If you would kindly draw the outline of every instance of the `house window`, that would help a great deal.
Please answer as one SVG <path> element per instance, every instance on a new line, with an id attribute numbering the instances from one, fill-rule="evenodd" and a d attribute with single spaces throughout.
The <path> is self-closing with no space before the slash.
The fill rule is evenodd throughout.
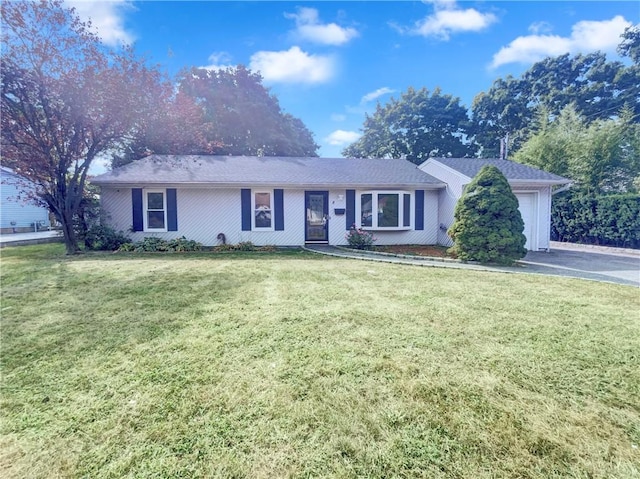
<path id="1" fill-rule="evenodd" d="M 391 194 L 379 194 L 377 203 L 378 219 L 378 227 L 382 228 L 387 227 L 399 227 L 399 194 L 389 193 Z"/>
<path id="2" fill-rule="evenodd" d="M 372 216 L 373 212 L 372 207 L 372 194 L 361 194 L 361 227 L 373 227 Z"/>
<path id="3" fill-rule="evenodd" d="M 253 219 L 254 223 L 253 225 L 255 229 L 263 229 L 268 230 L 273 229 L 272 214 L 272 192 L 259 191 L 261 192 L 254 192 L 253 197 Z"/>
<path id="4" fill-rule="evenodd" d="M 411 194 L 402 192 L 392 191 L 381 191 L 377 192 L 364 192 L 360 194 L 359 211 L 360 227 L 382 230 L 394 230 L 409 229 L 411 226 Z"/>
<path id="5" fill-rule="evenodd" d="M 166 190 L 145 190 L 144 199 L 144 210 L 145 208 L 144 218 L 145 222 L 144 227 L 144 231 L 156 231 L 158 232 L 167 231 L 167 219 L 166 196 Z"/>

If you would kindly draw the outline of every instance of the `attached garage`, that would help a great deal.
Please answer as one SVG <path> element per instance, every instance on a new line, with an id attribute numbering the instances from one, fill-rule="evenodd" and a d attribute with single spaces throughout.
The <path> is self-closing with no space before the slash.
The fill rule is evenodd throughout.
<path id="1" fill-rule="evenodd" d="M 518 200 L 520 213 L 521 213 L 524 223 L 524 233 L 527 239 L 524 247 L 531 251 L 533 245 L 537 244 L 537 221 L 536 208 L 538 201 L 536 192 L 521 192 L 513 191 Z"/>
<path id="2" fill-rule="evenodd" d="M 495 165 L 506 177 L 519 203 L 519 208 L 525 224 L 524 233 L 527 239 L 525 247 L 529 250 L 549 250 L 550 231 L 551 200 L 554 188 L 568 184 L 570 180 L 532 167 L 506 160 L 466 158 L 432 158 L 419 165 L 420 169 L 445 183 L 447 187 L 439 192 L 439 207 L 438 216 L 440 227 L 438 235 L 438 243 L 451 246 L 452 242 L 445 232 L 453 222 L 455 207 L 466 186 L 477 174 L 484 165 Z"/>

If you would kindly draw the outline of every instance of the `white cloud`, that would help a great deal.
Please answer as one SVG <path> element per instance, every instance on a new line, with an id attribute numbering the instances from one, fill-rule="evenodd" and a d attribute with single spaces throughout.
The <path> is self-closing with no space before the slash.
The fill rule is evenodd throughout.
<path id="1" fill-rule="evenodd" d="M 199 67 L 204 69 L 214 71 L 223 70 L 228 68 L 232 68 L 235 66 L 231 62 L 231 56 L 226 52 L 214 52 L 208 57 L 209 65 Z"/>
<path id="2" fill-rule="evenodd" d="M 528 28 L 529 32 L 530 32 L 535 35 L 542 34 L 547 34 L 551 33 L 552 29 L 552 27 L 549 23 L 544 21 L 539 21 L 541 22 L 535 22 L 531 24 Z"/>
<path id="3" fill-rule="evenodd" d="M 434 37 L 443 40 L 449 40 L 451 34 L 461 32 L 478 32 L 487 28 L 498 20 L 494 14 L 490 13 L 482 13 L 477 10 L 472 8 L 464 9 L 460 9 L 454 0 L 435 0 L 427 2 L 433 4 L 435 12 L 416 23 L 414 28 L 400 30 L 413 34 L 428 37 Z"/>
<path id="4" fill-rule="evenodd" d="M 423 3 L 429 4 L 433 4 L 435 8 L 440 9 L 455 9 L 457 1 L 458 0 L 424 0 Z"/>
<path id="5" fill-rule="evenodd" d="M 376 99 L 386 94 L 394 93 L 396 91 L 387 87 L 382 87 L 372 92 L 368 93 L 362 97 L 361 102 L 361 104 L 367 103 Z"/>
<path id="6" fill-rule="evenodd" d="M 327 136 L 324 140 L 327 143 L 334 146 L 340 146 L 350 144 L 354 142 L 360 138 L 361 134 L 357 132 L 351 131 L 340 130 L 336 130 Z"/>
<path id="7" fill-rule="evenodd" d="M 104 44 L 111 46 L 131 45 L 135 40 L 134 34 L 125 28 L 125 13 L 134 9 L 132 2 L 128 0 L 113 0 L 109 1 L 91 0 L 66 0 L 65 5 L 75 8 L 77 15 L 84 21 L 90 21 L 93 27 L 93 31 L 98 34 Z"/>
<path id="8" fill-rule="evenodd" d="M 555 35 L 531 35 L 518 37 L 506 46 L 501 48 L 493 57 L 491 65 L 494 68 L 510 63 L 530 64 L 541 60 L 549 56 L 556 56 L 568 53 L 591 52 L 596 51 L 615 52 L 617 46 L 620 42 L 620 36 L 631 23 L 619 15 L 610 20 L 598 21 L 581 21 L 573 25 L 571 34 L 568 38 Z"/>
<path id="9" fill-rule="evenodd" d="M 331 113 L 330 119 L 335 122 L 341 122 L 346 121 L 347 117 L 347 116 L 343 114 L 333 113 L 332 115 Z"/>
<path id="10" fill-rule="evenodd" d="M 610 20 L 600 21 L 582 21 L 577 23 L 572 29 L 572 33 L 571 37 L 575 48 L 584 51 L 592 51 L 599 50 L 611 52 L 615 51 L 621 40 L 620 36 L 628 26 L 632 26 L 631 22 L 626 20 L 623 16 L 617 15 Z"/>
<path id="11" fill-rule="evenodd" d="M 319 21 L 318 11 L 313 8 L 302 7 L 298 9 L 298 13 L 285 13 L 285 17 L 296 21 L 296 29 L 293 34 L 299 39 L 327 45 L 341 45 L 360 35 L 356 29 L 349 27 L 341 27 L 335 23 L 323 24 Z"/>
<path id="12" fill-rule="evenodd" d="M 335 71 L 335 63 L 332 57 L 326 56 L 309 54 L 303 51 L 296 45 L 285 51 L 259 51 L 251 56 L 249 68 L 254 71 L 259 71 L 266 82 L 299 83 L 322 83 L 331 79 Z"/>

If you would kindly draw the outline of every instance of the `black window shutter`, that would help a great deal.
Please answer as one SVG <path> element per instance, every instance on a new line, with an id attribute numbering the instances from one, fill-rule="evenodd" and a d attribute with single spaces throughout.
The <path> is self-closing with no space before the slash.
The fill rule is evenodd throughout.
<path id="1" fill-rule="evenodd" d="M 283 189 L 274 189 L 274 206 L 275 210 L 274 215 L 274 229 L 277 231 L 284 231 L 284 214 L 283 193 Z"/>
<path id="2" fill-rule="evenodd" d="M 242 228 L 241 226 L 242 231 L 251 231 L 251 189 L 241 189 L 241 206 Z"/>
<path id="3" fill-rule="evenodd" d="M 177 220 L 177 193 L 175 188 L 169 188 L 166 190 L 167 200 L 167 221 L 168 231 L 178 231 Z"/>
<path id="4" fill-rule="evenodd" d="M 408 194 L 403 194 L 403 226 L 408 227 L 410 226 L 410 195 Z"/>
<path id="5" fill-rule="evenodd" d="M 415 230 L 424 230 L 424 190 L 415 190 Z"/>
<path id="6" fill-rule="evenodd" d="M 356 200 L 355 190 L 346 190 L 346 230 L 349 230 L 356 220 L 355 216 L 355 212 Z"/>
<path id="7" fill-rule="evenodd" d="M 132 188 L 132 227 L 133 231 L 143 231 L 143 197 L 141 188 Z"/>

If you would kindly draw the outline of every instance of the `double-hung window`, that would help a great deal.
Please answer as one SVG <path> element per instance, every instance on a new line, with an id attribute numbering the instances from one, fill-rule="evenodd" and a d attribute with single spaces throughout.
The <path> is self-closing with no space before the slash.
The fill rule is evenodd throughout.
<path id="1" fill-rule="evenodd" d="M 131 194 L 132 216 L 132 231 L 137 232 L 142 231 L 154 233 L 157 232 L 167 232 L 178 231 L 177 190 L 174 188 L 159 188 L 155 189 L 137 188 L 131 188 Z"/>
<path id="2" fill-rule="evenodd" d="M 242 231 L 284 231 L 284 194 L 282 189 L 258 189 L 254 190 L 246 188 L 240 190 L 241 224 Z"/>
<path id="3" fill-rule="evenodd" d="M 167 231 L 167 215 L 166 190 L 144 190 L 144 230 L 162 232 Z"/>
<path id="4" fill-rule="evenodd" d="M 256 230 L 273 230 L 273 207 L 272 202 L 273 198 L 272 191 L 253 191 L 253 228 Z"/>
<path id="5" fill-rule="evenodd" d="M 373 191 L 360 193 L 359 210 L 360 226 L 364 228 L 383 230 L 409 229 L 411 226 L 411 193 L 395 191 Z"/>

